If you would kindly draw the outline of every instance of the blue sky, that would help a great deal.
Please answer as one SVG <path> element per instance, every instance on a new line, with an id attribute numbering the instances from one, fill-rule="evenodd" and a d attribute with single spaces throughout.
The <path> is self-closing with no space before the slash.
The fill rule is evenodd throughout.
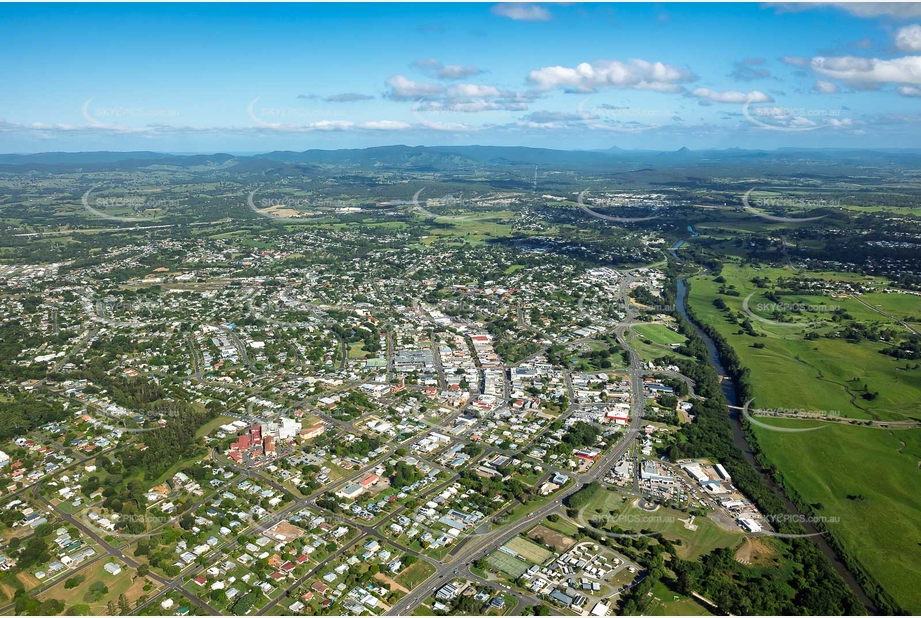
<path id="1" fill-rule="evenodd" d="M 350 148 L 389 144 L 491 144 L 568 148 L 635 148 L 918 147 L 921 138 L 921 4 L 521 4 L 94 4 L 0 4 L 0 152 L 107 150 L 151 150 L 175 152 L 259 152 L 279 149 Z"/>

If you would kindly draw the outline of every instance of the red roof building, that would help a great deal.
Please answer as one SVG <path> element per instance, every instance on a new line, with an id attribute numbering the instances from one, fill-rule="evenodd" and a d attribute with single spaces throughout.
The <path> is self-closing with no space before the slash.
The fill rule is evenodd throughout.
<path id="1" fill-rule="evenodd" d="M 230 444 L 230 449 L 233 451 L 243 451 L 247 450 L 252 446 L 252 442 L 249 435 L 241 435 L 236 442 Z"/>
<path id="2" fill-rule="evenodd" d="M 320 594 L 325 594 L 329 590 L 329 586 L 318 580 L 311 585 L 312 589 Z"/>

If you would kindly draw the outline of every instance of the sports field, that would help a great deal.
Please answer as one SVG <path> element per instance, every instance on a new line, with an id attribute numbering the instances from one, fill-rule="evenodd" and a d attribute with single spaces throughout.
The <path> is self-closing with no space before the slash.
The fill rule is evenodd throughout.
<path id="1" fill-rule="evenodd" d="M 520 559 L 500 550 L 496 550 L 487 556 L 486 560 L 492 567 L 507 574 L 513 578 L 517 578 L 527 571 L 530 565 Z"/>
<path id="2" fill-rule="evenodd" d="M 682 335 L 672 330 L 663 324 L 640 324 L 633 327 L 636 332 L 653 343 L 667 346 L 676 343 L 682 343 L 687 339 Z"/>
<path id="3" fill-rule="evenodd" d="M 670 346 L 674 343 L 683 343 L 686 338 L 661 324 L 640 324 L 632 327 L 629 340 L 631 345 L 644 361 L 652 361 L 667 355 L 682 358 L 689 358 L 680 354 Z"/>

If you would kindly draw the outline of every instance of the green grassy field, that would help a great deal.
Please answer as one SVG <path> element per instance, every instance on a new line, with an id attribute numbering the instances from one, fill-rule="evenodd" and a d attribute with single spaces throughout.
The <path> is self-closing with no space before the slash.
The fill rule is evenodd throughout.
<path id="1" fill-rule="evenodd" d="M 820 431 L 804 433 L 782 433 L 756 428 L 759 442 L 764 452 L 781 470 L 785 478 L 807 503 L 812 504 L 817 516 L 829 518 L 827 528 L 907 611 L 917 614 L 921 609 L 921 519 L 921 484 L 918 479 L 921 456 L 921 429 L 894 431 L 834 424 Z M 799 425 L 798 421 L 772 419 L 770 423 L 786 426 Z"/>
<path id="2" fill-rule="evenodd" d="M 670 329 L 665 324 L 641 324 L 633 327 L 633 330 L 640 334 L 640 335 L 654 343 L 667 346 L 673 344 L 678 344 L 683 343 L 686 339 L 684 336 Z"/>
<path id="3" fill-rule="evenodd" d="M 348 357 L 351 359 L 361 359 L 369 357 L 369 353 L 365 351 L 363 342 L 359 341 L 360 342 L 350 343 L 348 351 Z"/>
<path id="4" fill-rule="evenodd" d="M 418 585 L 430 576 L 435 572 L 435 567 L 423 560 L 420 560 L 411 566 L 403 570 L 394 580 L 399 584 L 410 590 L 414 589 Z"/>
<path id="5" fill-rule="evenodd" d="M 69 609 L 72 605 L 87 604 L 92 612 L 97 615 L 106 614 L 107 600 L 117 600 L 120 594 L 125 594 L 131 604 L 144 593 L 143 588 L 146 578 L 134 578 L 136 571 L 121 564 L 122 570 L 118 575 L 112 575 L 103 569 L 104 565 L 112 560 L 103 560 L 80 572 L 86 579 L 79 585 L 70 589 L 63 587 L 68 577 L 63 577 L 56 585 L 40 594 L 38 598 L 42 600 L 53 598 L 63 601 Z M 108 588 L 108 592 L 100 599 L 95 601 L 89 596 L 89 589 L 96 582 L 100 582 Z"/>
<path id="6" fill-rule="evenodd" d="M 726 314 L 715 307 L 712 302 L 719 296 L 734 313 L 742 313 L 742 302 L 749 293 L 756 292 L 748 304 L 752 312 L 768 320 L 769 312 L 759 312 L 758 305 L 772 303 L 749 280 L 756 276 L 790 276 L 789 270 L 740 268 L 733 265 L 723 268 L 722 276 L 742 294 L 738 298 L 718 294 L 719 284 L 710 276 L 692 278 L 689 296 L 690 305 L 701 320 L 715 326 L 736 350 L 743 362 L 751 371 L 751 382 L 755 392 L 754 408 L 779 408 L 836 412 L 841 416 L 860 419 L 901 420 L 921 417 L 916 401 L 921 385 L 921 370 L 904 371 L 906 363 L 880 353 L 888 344 L 868 340 L 858 344 L 822 337 L 810 341 L 805 339 L 806 325 L 785 326 L 750 319 L 755 331 L 766 336 L 756 337 L 739 333 L 740 327 L 727 321 Z M 843 307 L 857 319 L 895 324 L 852 300 L 819 296 L 784 298 L 784 302 Z M 862 397 L 864 386 L 880 395 L 870 402 Z M 822 320 L 830 319 L 830 313 L 808 314 Z M 752 347 L 756 343 L 765 346 L 759 349 Z"/>
<path id="7" fill-rule="evenodd" d="M 853 557 L 910 613 L 921 611 L 921 538 L 919 464 L 921 460 L 921 429 L 893 430 L 826 422 L 821 430 L 797 433 L 771 431 L 755 427 L 757 439 L 766 457 L 775 465 L 793 490 L 815 509 L 815 515 L 831 519 L 827 527 Z M 756 408 L 780 408 L 834 412 L 855 419 L 908 420 L 921 418 L 917 393 L 921 391 L 921 371 L 904 369 L 906 363 L 878 353 L 886 344 L 866 340 L 858 344 L 822 337 L 810 341 L 803 338 L 806 326 L 781 326 L 751 320 L 755 330 L 768 336 L 753 338 L 725 320 L 725 314 L 712 305 L 718 296 L 735 312 L 741 312 L 743 298 L 755 291 L 749 306 L 758 316 L 769 317 L 768 312 L 759 312 L 756 303 L 769 303 L 749 280 L 755 276 L 792 276 L 790 271 L 778 269 L 753 269 L 727 265 L 721 273 L 728 285 L 735 285 L 741 297 L 720 296 L 712 276 L 692 278 L 689 301 L 698 318 L 716 327 L 735 349 L 745 367 L 750 368 Z M 849 297 L 784 297 L 784 302 L 839 305 L 856 320 L 894 325 L 892 321 Z M 910 311 L 910 297 L 866 294 L 863 299 L 898 317 Z M 782 419 L 759 419 L 765 423 L 797 428 L 815 426 L 816 422 Z M 862 384 L 880 395 L 870 402 L 862 396 Z M 829 316 L 806 314 L 821 321 Z M 751 346 L 756 342 L 764 344 L 763 350 Z M 839 276 L 853 282 L 861 279 Z"/>
<path id="8" fill-rule="evenodd" d="M 196 432 L 196 437 L 201 437 L 209 434 L 222 425 L 229 423 L 235 420 L 233 417 L 219 416 L 200 427 Z"/>
<path id="9" fill-rule="evenodd" d="M 689 358 L 672 349 L 670 345 L 674 343 L 683 343 L 687 338 L 671 330 L 662 324 L 638 324 L 631 329 L 635 335 L 630 340 L 631 345 L 644 361 L 651 361 L 667 355 L 683 358 Z"/>
<path id="10" fill-rule="evenodd" d="M 921 322 L 921 296 L 904 294 L 882 293 L 875 292 L 862 295 L 861 300 L 899 319 L 913 323 L 917 323 Z M 878 318 L 880 314 L 875 314 Z"/>
<path id="11" fill-rule="evenodd" d="M 560 518 L 555 522 L 545 519 L 540 523 L 544 526 L 551 529 L 573 538 L 577 537 L 579 533 L 578 527 L 574 524 L 563 518 Z"/>
<path id="12" fill-rule="evenodd" d="M 416 616 L 430 616 L 434 615 L 434 611 L 432 610 L 431 606 L 423 603 L 417 606 L 413 611 L 411 615 Z"/>
<path id="13" fill-rule="evenodd" d="M 511 540 L 503 546 L 514 551 L 522 558 L 534 564 L 543 565 L 553 554 L 552 552 L 531 541 L 519 536 Z"/>
<path id="14" fill-rule="evenodd" d="M 491 238 L 504 237 L 510 236 L 512 232 L 511 222 L 517 215 L 512 211 L 490 211 L 488 212 L 468 212 L 461 215 L 452 215 L 440 216 L 433 220 L 429 217 L 423 218 L 442 224 L 446 224 L 450 227 L 440 227 L 432 228 L 429 236 L 423 241 L 426 245 L 439 240 L 465 239 L 468 243 L 480 244 Z"/>
<path id="15" fill-rule="evenodd" d="M 645 615 L 656 616 L 706 616 L 713 615 L 699 603 L 692 598 L 677 594 L 668 589 L 661 581 L 652 588 L 653 600 Z"/>
<path id="16" fill-rule="evenodd" d="M 516 521 L 550 502 L 557 499 L 557 495 L 551 494 L 547 496 L 543 496 L 535 500 L 531 500 L 525 504 L 519 503 L 510 510 L 507 514 L 507 521 Z"/>
<path id="17" fill-rule="evenodd" d="M 632 504 L 637 498 L 609 490 L 603 490 L 596 494 L 582 512 L 582 517 L 586 525 L 593 517 L 606 517 L 611 519 L 613 524 L 622 529 L 635 531 L 650 530 L 662 533 L 666 538 L 678 542 L 678 554 L 685 559 L 694 559 L 717 548 L 724 547 L 737 547 L 745 536 L 739 531 L 725 531 L 712 521 L 706 518 L 696 517 L 693 523 L 698 527 L 694 530 L 687 529 L 683 521 L 688 519 L 689 515 L 680 511 L 663 507 L 651 512 L 636 507 Z"/>

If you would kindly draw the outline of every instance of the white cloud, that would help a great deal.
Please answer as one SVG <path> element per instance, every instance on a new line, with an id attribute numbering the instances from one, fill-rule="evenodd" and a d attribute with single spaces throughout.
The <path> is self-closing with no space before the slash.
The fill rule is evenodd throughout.
<path id="1" fill-rule="evenodd" d="M 738 104 L 772 102 L 773 98 L 763 92 L 757 91 L 753 91 L 746 93 L 739 91 L 716 91 L 705 88 L 697 88 L 690 92 L 690 95 L 699 99 L 702 103 L 707 102 Z"/>
<path id="2" fill-rule="evenodd" d="M 888 83 L 899 84 L 921 84 L 921 56 L 908 56 L 887 60 L 849 56 L 842 57 L 817 57 L 812 60 L 812 68 L 814 72 L 834 79 L 858 85 L 869 86 Z"/>
<path id="3" fill-rule="evenodd" d="M 0 133 L 16 133 L 34 135 L 42 134 L 48 137 L 67 135 L 87 135 L 102 136 L 125 135 L 129 134 L 147 138 L 154 138 L 173 135 L 192 136 L 229 134 L 252 135 L 270 135 L 280 133 L 335 132 L 346 131 L 395 131 L 418 130 L 421 126 L 400 121 L 384 120 L 357 122 L 346 120 L 321 120 L 304 123 L 259 123 L 255 126 L 198 126 L 155 124 L 135 127 L 117 127 L 91 124 L 79 126 L 54 123 L 34 122 L 27 124 L 8 123 L 0 119 Z"/>
<path id="4" fill-rule="evenodd" d="M 447 90 L 446 94 L 448 98 L 456 100 L 468 100 L 478 98 L 495 98 L 500 97 L 503 93 L 497 88 L 492 86 L 467 83 L 465 84 L 459 84 L 452 86 Z"/>
<path id="5" fill-rule="evenodd" d="M 441 79 L 462 79 L 482 73 L 482 70 L 469 65 L 445 65 L 438 71 L 437 76 Z"/>
<path id="6" fill-rule="evenodd" d="M 899 29 L 896 34 L 895 40 L 895 44 L 898 49 L 903 51 L 914 52 L 921 51 L 921 25 L 914 24 Z"/>
<path id="7" fill-rule="evenodd" d="M 813 89 L 816 92 L 822 94 L 835 94 L 840 92 L 838 87 L 831 82 L 819 80 L 815 82 Z"/>
<path id="8" fill-rule="evenodd" d="M 407 130 L 412 128 L 412 125 L 408 123 L 399 121 L 384 120 L 380 121 L 373 121 L 361 123 L 360 128 L 372 130 Z"/>
<path id="9" fill-rule="evenodd" d="M 457 84 L 447 89 L 442 97 L 430 98 L 417 104 L 416 111 L 427 112 L 447 112 L 472 113 L 503 110 L 504 111 L 526 111 L 530 102 L 536 98 L 532 93 L 520 93 L 502 90 L 492 86 L 475 84 Z"/>
<path id="10" fill-rule="evenodd" d="M 421 114 L 440 113 L 474 113 L 496 111 L 527 111 L 530 103 L 539 98 L 539 93 L 532 91 L 522 93 L 503 89 L 491 85 L 471 83 L 457 83 L 445 88 L 439 87 L 438 91 L 433 90 L 430 96 L 418 97 L 413 109 L 418 118 Z M 388 81 L 393 93 L 387 97 L 398 100 L 408 100 L 407 92 L 419 92 L 418 84 L 413 81 L 411 86 L 401 82 L 392 84 Z"/>
<path id="11" fill-rule="evenodd" d="M 558 66 L 544 67 L 530 72 L 527 79 L 541 91 L 557 89 L 586 93 L 593 92 L 605 88 L 624 88 L 665 92 L 683 92 L 684 88 L 679 83 L 691 81 L 695 78 L 692 72 L 685 68 L 658 62 L 650 62 L 640 59 L 632 59 L 625 63 L 615 60 L 601 60 L 591 64 L 582 63 L 573 68 Z"/>
<path id="12" fill-rule="evenodd" d="M 483 72 L 483 71 L 473 66 L 456 64 L 447 64 L 441 68 L 436 75 L 439 79 L 463 79 L 467 77 L 472 77 Z"/>
<path id="13" fill-rule="evenodd" d="M 442 86 L 435 84 L 427 84 L 411 80 L 401 75 L 394 75 L 386 80 L 386 84 L 390 89 L 386 96 L 389 98 L 397 100 L 410 100 L 442 94 L 444 90 Z"/>
<path id="14" fill-rule="evenodd" d="M 921 97 L 921 88 L 916 87 L 912 86 L 903 86 L 896 89 L 901 96 L 914 98 L 917 97 Z"/>
<path id="15" fill-rule="evenodd" d="M 525 3 L 503 3 L 494 5 L 492 9 L 493 14 L 509 18 L 518 21 L 548 21 L 552 18 L 550 13 L 544 7 L 537 4 Z"/>
<path id="16" fill-rule="evenodd" d="M 853 126 L 853 122 L 851 118 L 844 118 L 840 119 L 836 118 L 829 118 L 827 121 L 827 126 L 834 128 L 849 128 Z"/>
<path id="17" fill-rule="evenodd" d="M 780 62 L 787 65 L 801 67 L 807 66 L 810 62 L 810 59 L 806 57 L 796 56 L 784 56 L 780 58 Z"/>
<path id="18" fill-rule="evenodd" d="M 295 131 L 299 130 L 310 131 L 333 131 L 350 130 L 356 127 L 355 122 L 340 120 L 324 120 L 298 125 L 278 125 L 276 128 L 280 130 L 288 130 Z"/>

